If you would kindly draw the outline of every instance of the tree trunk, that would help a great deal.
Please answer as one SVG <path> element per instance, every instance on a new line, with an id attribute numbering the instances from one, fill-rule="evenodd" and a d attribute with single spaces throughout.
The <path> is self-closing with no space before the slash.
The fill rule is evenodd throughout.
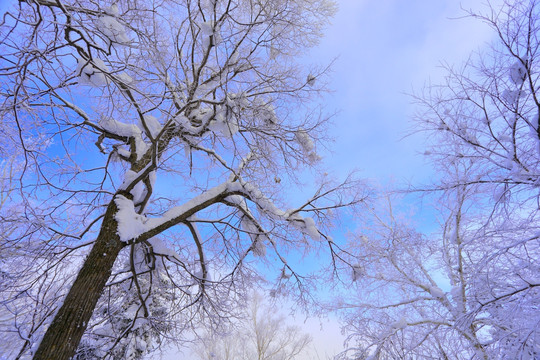
<path id="1" fill-rule="evenodd" d="M 120 251 L 126 245 L 121 242 L 117 233 L 117 223 L 114 217 L 117 211 L 116 203 L 112 200 L 107 209 L 98 238 L 80 270 L 61 307 L 57 313 L 52 323 L 47 330 L 33 358 L 35 360 L 68 360 L 74 355 L 97 303 L 111 274 L 114 263 Z"/>

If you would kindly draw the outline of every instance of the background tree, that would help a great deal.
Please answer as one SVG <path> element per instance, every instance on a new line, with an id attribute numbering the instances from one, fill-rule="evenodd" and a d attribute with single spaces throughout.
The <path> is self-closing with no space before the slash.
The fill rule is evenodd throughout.
<path id="1" fill-rule="evenodd" d="M 355 239 L 350 251 L 352 255 L 349 271 L 355 291 L 345 295 L 337 307 L 345 311 L 346 328 L 351 346 L 348 353 L 354 359 L 419 359 L 440 358 L 444 359 L 489 358 L 491 346 L 485 342 L 487 333 L 486 317 L 478 308 L 478 302 L 474 294 L 481 282 L 478 276 L 484 264 L 476 261 L 492 254 L 493 249 L 485 246 L 490 236 L 480 236 L 477 223 L 470 219 L 474 207 L 473 192 L 463 191 L 460 199 L 445 199 L 439 203 L 451 204 L 445 211 L 447 218 L 442 227 L 442 233 L 427 236 L 418 232 L 406 222 L 403 215 L 395 214 L 391 199 L 385 199 L 387 203 L 374 210 L 372 216 L 364 219 L 367 226 Z"/>
<path id="2" fill-rule="evenodd" d="M 3 17 L 0 33 L 0 62 L 2 131 L 22 160 L 9 203 L 21 204 L 18 231 L 2 239 L 2 248 L 15 246 L 26 250 L 11 254 L 7 272 L 17 275 L 2 301 L 2 329 L 17 339 L 1 356 L 66 359 L 74 356 L 85 331 L 85 348 L 90 349 L 94 338 L 111 339 L 97 356 L 135 358 L 154 346 L 134 343 L 129 333 L 138 332 L 153 336 L 181 339 L 181 333 L 204 322 L 214 327 L 234 312 L 235 304 L 244 300 L 249 286 L 263 278 L 259 265 L 269 269 L 267 279 L 275 294 L 295 293 L 298 301 L 309 303 L 310 278 L 295 271 L 288 261 L 291 250 L 303 252 L 326 244 L 335 255 L 335 245 L 326 235 L 337 208 L 357 204 L 365 198 L 364 187 L 352 178 L 338 184 L 321 174 L 313 196 L 293 207 L 284 188 L 299 183 L 299 175 L 318 161 L 317 149 L 323 139 L 328 118 L 310 102 L 324 89 L 324 68 L 305 69 L 295 63 L 295 57 L 318 41 L 321 29 L 335 9 L 327 0 L 292 0 L 122 1 L 111 3 L 80 0 L 58 1 L 21 1 Z"/>
<path id="3" fill-rule="evenodd" d="M 356 281 L 358 291 L 343 300 L 341 308 L 351 310 L 345 317 L 350 336 L 351 358 L 396 359 L 420 359 L 433 358 L 456 359 L 534 359 L 540 356 L 539 276 L 540 246 L 538 227 L 540 164 L 539 96 L 540 62 L 539 44 L 540 4 L 536 1 L 507 1 L 501 9 L 489 8 L 486 14 L 473 13 L 469 14 L 491 26 L 498 39 L 490 49 L 474 57 L 461 70 L 450 68 L 444 85 L 430 87 L 417 99 L 422 109 L 417 117 L 423 129 L 434 135 L 436 143 L 427 153 L 434 161 L 442 177 L 436 184 L 421 190 L 439 194 L 435 205 L 442 215 L 441 230 L 436 234 L 427 236 L 419 233 L 393 213 L 390 206 L 372 216 L 371 231 L 362 231 L 352 244 L 347 269 Z"/>
<path id="4" fill-rule="evenodd" d="M 294 360 L 307 351 L 311 341 L 310 336 L 303 333 L 299 327 L 287 325 L 286 317 L 282 314 L 276 314 L 276 308 L 264 301 L 263 297 L 259 294 L 254 293 L 248 304 L 245 318 L 224 334 L 214 333 L 209 333 L 200 340 L 193 348 L 200 360 L 254 360 Z"/>

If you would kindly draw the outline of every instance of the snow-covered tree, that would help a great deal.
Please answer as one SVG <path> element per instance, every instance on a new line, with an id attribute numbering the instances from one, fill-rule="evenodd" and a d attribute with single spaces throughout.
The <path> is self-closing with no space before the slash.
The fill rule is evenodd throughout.
<path id="1" fill-rule="evenodd" d="M 244 317 L 232 327 L 220 333 L 210 332 L 201 338 L 193 347 L 194 351 L 200 360 L 281 360 L 293 360 L 305 355 L 311 342 L 310 336 L 306 334 L 297 326 L 288 325 L 284 314 L 279 314 L 275 306 L 266 302 L 260 294 L 254 293 L 250 299 Z"/>
<path id="2" fill-rule="evenodd" d="M 488 346 L 485 342 L 487 332 L 486 315 L 479 311 L 479 305 L 474 295 L 479 285 L 479 277 L 483 264 L 481 260 L 489 256 L 492 249 L 485 246 L 489 239 L 478 231 L 478 225 L 463 215 L 470 210 L 472 200 L 468 191 L 462 191 L 459 198 L 444 202 L 452 205 L 445 209 L 447 218 L 443 224 L 441 233 L 428 236 L 421 234 L 408 224 L 405 216 L 396 214 L 389 198 L 384 199 L 369 217 L 364 215 L 363 231 L 355 237 L 351 246 L 349 265 L 346 269 L 354 291 L 347 292 L 340 300 L 338 307 L 343 311 L 350 348 L 344 357 L 366 359 L 463 359 L 467 358 L 488 359 Z"/>
<path id="3" fill-rule="evenodd" d="M 391 211 L 391 204 L 384 211 L 374 212 L 369 222 L 371 230 L 364 228 L 352 242 L 346 268 L 353 278 L 356 291 L 346 295 L 339 307 L 345 310 L 346 326 L 350 335 L 350 351 L 343 355 L 356 359 L 536 359 L 540 357 L 540 242 L 539 234 L 540 132 L 540 99 L 538 89 L 540 82 L 540 1 L 507 1 L 501 9 L 489 8 L 486 14 L 470 14 L 491 26 L 497 39 L 490 48 L 475 56 L 461 69 L 449 68 L 445 84 L 429 87 L 417 98 L 421 109 L 417 117 L 422 127 L 435 141 L 426 154 L 433 159 L 441 176 L 434 185 L 416 188 L 417 192 L 436 194 L 436 207 L 442 218 L 440 231 L 429 235 L 421 234 Z"/>
<path id="4" fill-rule="evenodd" d="M 309 302 L 310 278 L 297 272 L 288 261 L 291 251 L 306 251 L 326 245 L 335 254 L 334 244 L 327 234 L 337 209 L 362 202 L 365 188 L 351 177 L 339 183 L 320 172 L 313 196 L 293 204 L 289 188 L 299 184 L 306 168 L 317 174 L 318 150 L 322 146 L 328 119 L 313 101 L 324 88 L 324 68 L 299 66 L 294 59 L 317 41 L 335 6 L 328 0 L 123 0 L 114 2 L 77 0 L 34 0 L 19 2 L 3 16 L 0 31 L 0 80 L 2 136 L 14 153 L 20 154 L 20 168 L 11 183 L 15 186 L 7 205 L 18 203 L 20 228 L 3 238 L 0 246 L 21 249 L 11 253 L 7 271 L 15 276 L 1 300 L 1 330 L 10 336 L 10 347 L 2 347 L 0 356 L 41 359 L 67 359 L 74 356 L 85 333 L 78 357 L 102 341 L 99 352 L 87 356 L 134 358 L 154 347 L 151 338 L 181 338 L 182 333 L 205 322 L 213 326 L 234 313 L 235 303 L 245 298 L 250 285 L 265 278 L 276 294 L 294 293 L 299 301 Z"/>

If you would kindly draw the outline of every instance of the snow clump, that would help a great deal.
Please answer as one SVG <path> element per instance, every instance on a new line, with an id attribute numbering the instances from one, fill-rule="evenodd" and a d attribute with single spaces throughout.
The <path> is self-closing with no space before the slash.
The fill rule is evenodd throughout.
<path id="1" fill-rule="evenodd" d="M 285 265 L 282 269 L 281 274 L 281 279 L 286 279 L 284 280 L 291 278 L 292 274 L 287 268 Z"/>
<path id="2" fill-rule="evenodd" d="M 119 14 L 119 10 L 118 5 L 114 4 L 109 8 L 105 11 L 111 15 L 105 15 L 98 18 L 97 22 L 99 30 L 110 40 L 118 43 L 125 44 L 131 42 L 131 39 L 127 35 L 125 28 L 116 18 Z"/>
<path id="3" fill-rule="evenodd" d="M 180 257 L 177 252 L 169 248 L 167 244 L 162 240 L 159 238 L 155 237 L 148 239 L 148 243 L 152 246 L 152 252 L 158 255 L 162 255 L 167 256 L 173 258 L 180 259 Z"/>
<path id="4" fill-rule="evenodd" d="M 291 215 L 286 215 L 287 220 L 291 222 L 294 226 L 304 234 L 307 235 L 316 241 L 321 241 L 321 235 L 316 225 L 314 220 L 310 217 L 303 217 L 298 214 L 299 213 L 295 213 Z"/>
<path id="5" fill-rule="evenodd" d="M 241 221 L 241 226 L 244 231 L 248 234 L 251 239 L 253 244 L 252 249 L 254 255 L 260 257 L 264 257 L 266 254 L 266 249 L 265 240 L 269 240 L 268 239 L 265 234 L 259 230 L 257 226 L 247 217 L 243 217 Z"/>
<path id="6" fill-rule="evenodd" d="M 92 59 L 92 61 L 88 61 L 78 57 L 77 62 L 77 68 L 76 72 L 79 76 L 79 83 L 81 84 L 93 86 L 98 87 L 102 87 L 107 85 L 109 81 L 105 74 L 110 71 L 109 69 L 101 59 L 97 58 Z"/>
<path id="7" fill-rule="evenodd" d="M 224 137 L 232 138 L 240 129 L 239 125 L 235 117 L 231 116 L 227 118 L 226 109 L 219 107 L 216 111 L 214 118 L 209 124 L 209 129 L 216 133 L 221 133 Z"/>
<path id="8" fill-rule="evenodd" d="M 295 133 L 295 138 L 297 142 L 301 147 L 303 151 L 307 156 L 310 163 L 314 163 L 320 161 L 321 157 L 316 153 L 314 149 L 315 147 L 312 139 L 305 129 L 301 128 Z"/>
<path id="9" fill-rule="evenodd" d="M 146 218 L 135 211 L 135 207 L 133 201 L 121 195 L 117 195 L 114 200 L 118 210 L 115 215 L 115 219 L 118 223 L 117 232 L 121 241 L 126 242 L 136 238 L 142 234 L 148 229 L 146 225 Z"/>
<path id="10" fill-rule="evenodd" d="M 515 104 L 518 100 L 526 95 L 526 93 L 522 90 L 510 90 L 506 89 L 501 93 L 501 97 L 506 103 L 511 104 Z"/>
<path id="11" fill-rule="evenodd" d="M 133 201 L 135 204 L 139 203 L 143 201 L 146 194 L 145 186 L 142 181 L 138 181 L 135 185 L 130 192 L 133 196 Z M 124 181 L 120 188 L 121 189 L 126 189 L 131 183 L 135 181 L 139 174 L 131 170 L 127 170 L 124 176 Z"/>
<path id="12" fill-rule="evenodd" d="M 276 115 L 274 106 L 271 104 L 266 104 L 256 110 L 257 114 L 257 115 L 262 121 L 265 125 L 269 126 L 277 124 L 278 120 Z"/>
<path id="13" fill-rule="evenodd" d="M 364 270 L 362 266 L 360 264 L 356 264 L 352 266 L 352 281 L 355 282 L 361 278 L 364 274 Z"/>
<path id="14" fill-rule="evenodd" d="M 121 122 L 109 117 L 102 117 L 99 121 L 99 125 L 105 130 L 120 136 L 131 137 L 140 137 L 141 133 L 140 129 L 136 125 L 132 124 L 128 124 Z"/>
<path id="15" fill-rule="evenodd" d="M 521 86 L 527 78 L 527 70 L 523 63 L 526 61 L 519 60 L 510 67 L 509 72 L 509 76 L 511 81 L 517 86 Z"/>
<path id="16" fill-rule="evenodd" d="M 222 38 L 220 34 L 220 30 L 219 26 L 212 21 L 201 22 L 200 27 L 202 36 L 203 48 L 208 48 L 210 45 L 215 46 L 221 42 Z"/>
<path id="17" fill-rule="evenodd" d="M 439 287 L 435 286 L 431 286 L 429 289 L 430 294 L 435 298 L 443 298 L 445 294 Z"/>
<path id="18" fill-rule="evenodd" d="M 404 329 L 407 325 L 407 319 L 406 321 L 405 317 L 401 317 L 401 318 L 392 324 L 391 327 L 395 329 Z"/>
<path id="19" fill-rule="evenodd" d="M 162 125 L 161 124 L 156 117 L 155 117 L 151 115 L 144 115 L 144 119 L 146 126 L 150 132 L 150 135 L 154 138 L 156 138 L 159 133 L 160 133 L 162 129 Z M 144 128 L 141 123 L 141 128 L 144 129 Z"/>
<path id="20" fill-rule="evenodd" d="M 99 121 L 99 125 L 106 131 L 110 132 L 119 136 L 127 137 L 135 139 L 135 144 L 137 159 L 141 159 L 148 149 L 148 145 L 142 139 L 142 133 L 140 128 L 136 125 L 132 124 L 128 124 L 121 122 L 109 117 L 102 117 Z"/>
<path id="21" fill-rule="evenodd" d="M 133 82 L 133 78 L 126 73 L 124 72 L 121 73 L 117 75 L 116 75 L 118 79 L 124 83 L 124 84 L 128 85 L 132 83 Z"/>

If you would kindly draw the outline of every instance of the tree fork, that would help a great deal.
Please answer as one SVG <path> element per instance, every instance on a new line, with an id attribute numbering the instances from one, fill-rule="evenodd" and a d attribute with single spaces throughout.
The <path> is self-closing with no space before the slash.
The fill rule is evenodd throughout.
<path id="1" fill-rule="evenodd" d="M 120 239 L 117 233 L 117 222 L 114 217 L 118 209 L 114 201 L 111 201 L 108 207 L 97 239 L 68 293 L 63 303 L 46 332 L 33 358 L 35 360 L 67 360 L 74 356 L 98 301 L 111 274 L 113 266 L 120 251 L 125 245 Z"/>

